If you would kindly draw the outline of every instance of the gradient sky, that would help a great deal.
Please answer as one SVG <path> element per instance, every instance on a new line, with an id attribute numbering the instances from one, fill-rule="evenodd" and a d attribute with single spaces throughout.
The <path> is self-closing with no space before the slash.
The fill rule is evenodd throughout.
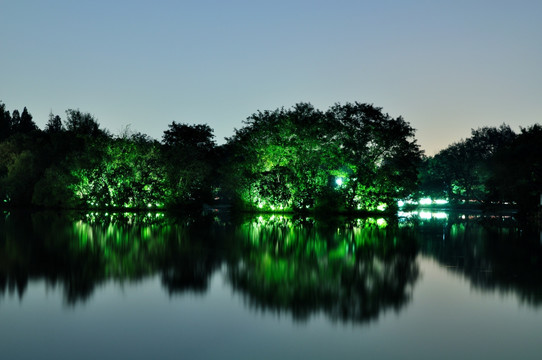
<path id="1" fill-rule="evenodd" d="M 323 110 L 337 102 L 370 102 L 392 116 L 403 116 L 417 131 L 418 142 L 429 156 L 468 135 L 472 128 L 510 124 L 514 130 L 542 121 L 542 0 L 358 1 L 310 1 L 306 0 L 270 1 L 172 1 L 0 0 L 0 99 L 11 110 L 27 106 L 37 124 L 43 128 L 51 111 L 65 119 L 65 110 L 71 108 L 93 113 L 103 127 L 116 134 L 126 126 L 159 139 L 170 122 L 207 123 L 213 128 L 218 142 L 222 143 L 251 113 L 307 101 Z"/>

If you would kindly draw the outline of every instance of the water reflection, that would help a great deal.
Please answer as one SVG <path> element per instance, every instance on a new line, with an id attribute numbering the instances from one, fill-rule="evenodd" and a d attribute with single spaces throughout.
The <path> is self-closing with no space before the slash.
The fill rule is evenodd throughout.
<path id="1" fill-rule="evenodd" d="M 415 240 L 398 235 L 396 227 L 387 227 L 386 221 L 371 219 L 320 223 L 304 219 L 270 216 L 250 220 L 238 227 L 236 236 L 240 241 L 241 255 L 228 264 L 228 279 L 236 290 L 242 292 L 249 305 L 259 309 L 281 312 L 291 312 L 296 320 L 305 320 L 313 313 L 323 312 L 333 320 L 363 322 L 376 318 L 379 314 L 388 309 L 400 310 L 411 298 L 412 290 L 420 272 L 415 261 L 416 253 Z"/>
<path id="2" fill-rule="evenodd" d="M 542 247 L 537 238 L 539 231 L 529 226 L 521 226 L 510 216 L 486 216 L 474 214 L 467 215 L 461 214 L 450 214 L 448 221 L 441 221 L 423 222 L 418 225 L 420 250 L 424 254 L 434 258 L 451 272 L 461 275 L 470 282 L 471 286 L 481 291 L 492 292 L 497 291 L 503 294 L 514 294 L 521 302 L 537 307 L 542 304 Z"/>
<path id="3" fill-rule="evenodd" d="M 515 294 L 521 302 L 538 307 L 542 302 L 542 255 L 538 231 L 522 230 L 512 218 L 456 214 L 411 214 L 394 219 L 329 219 L 325 221 L 269 215 L 227 220 L 216 216 L 174 217 L 156 213 L 4 213 L 0 218 L 0 294 L 16 293 L 22 299 L 31 279 L 45 280 L 48 286 L 61 286 L 67 304 L 71 306 L 89 300 L 97 286 L 106 282 L 138 282 L 149 276 L 159 275 L 166 293 L 170 295 L 189 293 L 204 294 L 209 287 L 209 281 L 216 272 L 223 271 L 227 282 L 251 308 L 274 313 L 285 313 L 301 321 L 321 312 L 334 321 L 363 323 L 375 319 L 388 310 L 400 311 L 410 303 L 420 272 L 416 258 L 420 255 L 433 258 L 452 272 L 468 280 L 474 287 L 483 291 Z"/>

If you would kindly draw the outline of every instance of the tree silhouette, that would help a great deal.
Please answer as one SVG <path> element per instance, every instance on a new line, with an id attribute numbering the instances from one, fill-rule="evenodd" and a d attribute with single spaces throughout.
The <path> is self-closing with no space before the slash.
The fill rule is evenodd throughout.
<path id="1" fill-rule="evenodd" d="M 20 120 L 17 127 L 16 126 L 16 131 L 23 133 L 27 133 L 38 130 L 38 126 L 34 123 L 32 115 L 30 114 L 29 113 L 26 107 L 25 106 L 21 115 Z"/>
<path id="2" fill-rule="evenodd" d="M 0 141 L 1 141 L 7 138 L 11 135 L 12 129 L 12 119 L 10 115 L 9 111 L 6 110 L 5 105 L 0 100 Z"/>
<path id="3" fill-rule="evenodd" d="M 47 133 L 59 133 L 65 130 L 60 117 L 61 116 L 55 115 L 54 116 L 52 112 L 49 114 L 49 118 L 44 130 Z"/>

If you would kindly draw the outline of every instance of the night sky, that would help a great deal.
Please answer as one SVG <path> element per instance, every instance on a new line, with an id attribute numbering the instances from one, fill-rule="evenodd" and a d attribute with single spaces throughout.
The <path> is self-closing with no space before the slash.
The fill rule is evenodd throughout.
<path id="1" fill-rule="evenodd" d="M 542 0 L 366 1 L 206 1 L 2 0 L 0 4 L 0 100 L 11 110 L 27 106 L 37 124 L 43 128 L 51 111 L 65 119 L 65 109 L 73 108 L 94 114 L 102 126 L 115 134 L 127 127 L 159 139 L 170 122 L 205 123 L 214 128 L 218 143 L 222 143 L 245 118 L 256 111 L 291 106 L 298 102 L 310 102 L 322 111 L 337 102 L 357 101 L 375 104 L 392 116 L 403 116 L 417 131 L 418 141 L 429 156 L 453 142 L 469 136 L 471 128 L 509 124 L 515 130 L 542 121 Z"/>

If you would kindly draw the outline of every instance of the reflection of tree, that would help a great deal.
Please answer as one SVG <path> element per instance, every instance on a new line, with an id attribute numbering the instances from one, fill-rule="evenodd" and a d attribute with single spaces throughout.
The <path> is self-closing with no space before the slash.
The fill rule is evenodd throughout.
<path id="1" fill-rule="evenodd" d="M 399 239 L 398 229 L 385 226 L 384 222 L 370 219 L 333 225 L 303 221 L 298 222 L 282 217 L 273 217 L 265 219 L 261 217 L 238 227 L 236 236 L 243 244 L 243 254 L 231 261 L 228 267 L 228 277 L 235 289 L 242 292 L 252 306 L 266 310 L 291 312 L 295 319 L 302 320 L 321 311 L 328 315 L 332 320 L 362 322 L 377 318 L 381 312 L 390 309 L 398 311 L 410 301 L 412 288 L 418 277 L 419 271 L 415 261 L 416 249 L 413 242 L 405 238 Z"/>
<path id="2" fill-rule="evenodd" d="M 470 219 L 451 221 L 447 226 L 431 224 L 421 225 L 423 237 L 420 242 L 420 248 L 422 252 L 435 258 L 453 272 L 461 274 L 466 277 L 475 288 L 485 291 L 498 291 L 502 293 L 513 293 L 523 302 L 536 306 L 542 305 L 542 251 L 537 234 L 527 230 L 522 230 L 512 219 L 483 217 L 472 217 Z"/>
<path id="3" fill-rule="evenodd" d="M 199 293 L 205 292 L 208 288 L 210 279 L 212 275 L 220 266 L 222 262 L 223 250 L 224 227 L 209 217 L 199 219 L 186 229 L 184 236 L 179 237 L 178 232 L 176 235 L 178 241 L 170 241 L 168 247 L 167 253 L 161 258 L 162 262 L 161 266 L 162 282 L 169 294 L 191 291 Z"/>
<path id="4" fill-rule="evenodd" d="M 209 224 L 201 224 L 205 219 L 196 220 L 186 219 L 166 219 L 159 213 L 139 214 L 118 214 L 90 213 L 83 216 L 73 215 L 67 216 L 50 213 L 38 213 L 31 215 L 27 213 L 5 216 L 0 223 L 0 293 L 17 289 L 19 296 L 23 296 L 29 279 L 43 279 L 52 286 L 59 285 L 63 287 L 67 303 L 72 304 L 90 297 L 96 286 L 107 281 L 140 281 L 143 277 L 162 272 L 163 282 L 170 292 L 188 289 L 202 291 L 207 287 L 207 281 L 220 262 L 218 257 L 212 257 L 208 237 L 200 236 L 196 229 L 201 228 L 211 234 Z"/>
<path id="5" fill-rule="evenodd" d="M 136 282 L 153 275 L 159 275 L 167 294 L 191 292 L 203 293 L 208 289 L 211 276 L 225 264 L 226 277 L 235 290 L 241 293 L 251 306 L 274 312 L 286 312 L 300 321 L 320 312 L 337 321 L 365 322 L 377 318 L 381 312 L 392 309 L 399 311 L 408 303 L 419 272 L 415 259 L 419 251 L 434 258 L 452 271 L 466 277 L 476 289 L 512 293 L 525 303 L 534 306 L 542 305 L 542 249 L 537 235 L 521 229 L 512 221 L 450 216 L 454 220 L 434 219 L 386 224 L 384 219 L 318 221 L 285 217 L 269 216 L 248 219 L 233 219 L 231 223 L 223 223 L 212 217 L 169 217 L 152 213 L 90 213 L 86 214 L 20 213 L 0 216 L 0 294 L 16 293 L 22 298 L 30 281 L 43 280 L 48 286 L 62 288 L 67 304 L 86 301 L 98 286 L 110 282 Z"/>

